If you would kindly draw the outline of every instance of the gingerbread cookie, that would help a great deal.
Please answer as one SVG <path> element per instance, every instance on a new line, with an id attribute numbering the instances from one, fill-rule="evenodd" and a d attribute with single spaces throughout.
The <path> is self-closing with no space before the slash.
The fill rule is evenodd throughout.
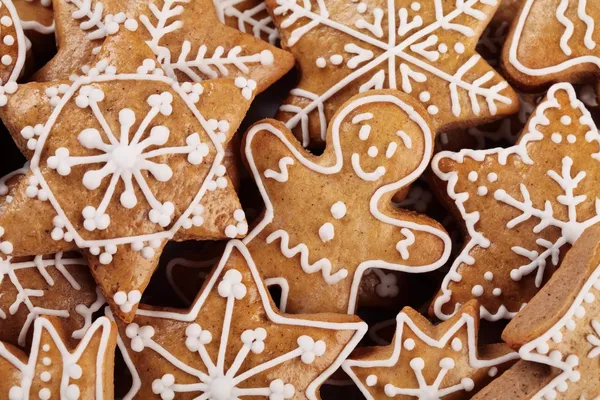
<path id="1" fill-rule="evenodd" d="M 578 99 L 572 85 L 559 84 L 552 87 L 535 111 L 518 143 L 513 147 L 488 150 L 463 150 L 457 153 L 441 152 L 433 159 L 432 168 L 438 179 L 436 184 L 448 199 L 453 210 L 464 222 L 468 234 L 467 243 L 451 268 L 431 309 L 439 318 L 446 319 L 462 304 L 475 297 L 482 305 L 482 317 L 491 320 L 513 317 L 537 292 L 560 264 L 561 256 L 581 235 L 585 229 L 600 221 L 599 187 L 596 183 L 600 176 L 600 136 L 588 110 Z"/>
<path id="2" fill-rule="evenodd" d="M 31 59 L 28 59 L 28 64 L 33 69 L 36 65 L 41 66 L 51 58 L 56 50 L 54 34 L 55 30 L 54 14 L 51 0 L 14 0 L 13 2 L 26 37 L 27 49 L 31 51 Z"/>
<path id="3" fill-rule="evenodd" d="M 255 82 L 255 89 L 261 92 L 280 78 L 293 67 L 294 61 L 291 55 L 254 37 L 224 25 L 218 19 L 211 0 L 194 0 L 190 1 L 172 0 L 54 0 L 58 54 L 41 70 L 35 75 L 35 79 L 41 81 L 65 79 L 85 66 L 93 65 L 97 53 L 106 37 L 122 30 L 134 30 L 143 38 L 154 53 L 168 77 L 184 82 L 198 82 L 202 80 L 226 77 L 250 79 Z"/>
<path id="4" fill-rule="evenodd" d="M 22 73 L 26 57 L 26 46 L 25 37 L 18 14 L 11 0 L 1 0 L 0 5 L 0 107 L 5 105 L 7 101 L 7 96 L 15 92 L 17 88 L 16 82 Z"/>
<path id="5" fill-rule="evenodd" d="M 3 378 L 0 382 L 0 393 L 2 397 L 10 400 L 35 398 L 44 399 L 58 398 L 71 400 L 80 399 L 113 399 L 114 352 L 116 345 L 117 330 L 107 317 L 101 317 L 91 325 L 77 346 L 71 345 L 67 334 L 61 329 L 56 317 L 42 317 L 35 321 L 31 350 L 28 357 L 22 350 L 0 342 L 0 368 L 3 372 Z"/>
<path id="6" fill-rule="evenodd" d="M 503 339 L 512 347 L 519 350 L 520 357 L 525 360 L 545 364 L 561 371 L 537 393 L 533 398 L 578 399 L 594 399 L 600 396 L 599 368 L 600 344 L 600 238 L 600 226 L 596 226 L 586 231 L 567 254 L 560 269 L 556 272 L 548 283 L 514 319 L 503 332 Z"/>
<path id="7" fill-rule="evenodd" d="M 133 395 L 146 399 L 190 398 L 215 399 L 243 398 L 247 396 L 276 399 L 307 398 L 316 400 L 319 386 L 336 370 L 366 332 L 367 326 L 355 316 L 329 314 L 296 316 L 288 316 L 275 311 L 272 301 L 247 248 L 240 241 L 230 241 L 222 258 L 189 311 L 143 307 L 139 309 L 132 324 L 119 323 L 120 333 L 127 349 L 126 361 L 135 366 Z"/>
<path id="8" fill-rule="evenodd" d="M 266 278 L 284 278 L 290 290 L 287 310 L 292 313 L 315 312 L 354 312 L 359 288 L 363 275 L 372 268 L 418 273 L 432 271 L 442 266 L 448 258 L 451 246 L 449 237 L 440 225 L 428 217 L 394 207 L 391 200 L 396 191 L 405 190 L 427 169 L 433 149 L 433 137 L 425 110 L 414 99 L 397 91 L 371 91 L 357 96 L 345 103 L 332 120 L 328 133 L 328 146 L 322 156 L 315 156 L 304 150 L 286 127 L 280 122 L 268 120 L 254 125 L 245 136 L 245 155 L 266 205 L 266 210 L 261 221 L 245 240 Z"/>
<path id="9" fill-rule="evenodd" d="M 328 123 L 338 108 L 353 95 L 370 89 L 397 88 L 419 100 L 432 117 L 434 131 L 471 126 L 518 112 L 518 99 L 505 80 L 492 69 L 475 50 L 477 40 L 497 9 L 499 2 L 483 0 L 433 2 L 417 0 L 394 3 L 357 1 L 350 3 L 341 0 L 334 2 L 283 0 L 266 0 L 267 5 L 281 34 L 281 44 L 295 55 L 302 73 L 301 81 L 282 107 L 278 116 L 302 141 L 304 146 L 321 145 L 325 140 Z"/>
<path id="10" fill-rule="evenodd" d="M 218 18 L 220 22 L 243 32 L 251 34 L 256 37 L 267 41 L 273 45 L 275 45 L 279 38 L 279 32 L 275 27 L 272 19 L 268 13 L 264 0 L 212 0 L 216 9 Z"/>
<path id="11" fill-rule="evenodd" d="M 579 0 L 524 0 L 522 7 L 512 26 L 503 50 L 502 59 L 503 66 L 510 79 L 524 89 L 535 90 L 552 83 L 566 81 L 574 83 L 584 82 L 588 77 L 599 76 L 600 54 L 600 31 L 596 30 L 600 17 L 600 5 L 597 1 Z"/>
<path id="12" fill-rule="evenodd" d="M 397 325 L 393 343 L 389 346 L 359 348 L 352 353 L 348 360 L 343 363 L 343 368 L 353 380 L 367 399 L 408 398 L 430 399 L 451 398 L 469 398 L 518 357 L 517 353 L 511 351 L 509 347 L 503 344 L 495 344 L 478 347 L 479 313 L 479 304 L 475 301 L 470 301 L 453 318 L 435 326 L 415 310 L 407 307 L 396 317 Z"/>
<path id="13" fill-rule="evenodd" d="M 125 31 L 108 40 L 100 53 L 97 65 L 72 82 L 33 83 L 22 85 L 0 113 L 16 141 L 31 160 L 31 170 L 15 189 L 13 202 L 5 206 L 0 218 L 0 224 L 6 231 L 2 239 L 13 245 L 4 252 L 16 256 L 52 253 L 80 248 L 84 251 L 95 278 L 115 313 L 122 318 L 131 318 L 156 265 L 163 247 L 168 240 L 201 240 L 242 236 L 248 231 L 244 215 L 223 163 L 224 147 L 239 125 L 254 95 L 252 82 L 244 79 L 206 81 L 195 84 L 178 84 L 163 72 L 147 46 L 138 40 L 135 34 Z M 36 107 L 22 107 L 35 102 Z M 20 227 L 16 232 L 9 227 Z"/>

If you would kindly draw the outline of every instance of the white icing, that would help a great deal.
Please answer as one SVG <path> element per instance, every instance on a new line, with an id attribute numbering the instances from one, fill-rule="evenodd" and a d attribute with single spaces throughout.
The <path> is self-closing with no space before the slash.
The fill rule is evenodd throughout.
<path id="1" fill-rule="evenodd" d="M 225 23 L 227 18 L 236 18 L 238 23 L 237 26 L 238 30 L 252 34 L 258 38 L 266 38 L 273 46 L 277 41 L 279 37 L 279 32 L 273 25 L 272 19 L 267 13 L 265 3 L 258 3 L 248 10 L 243 6 L 243 2 L 238 0 L 234 1 L 226 0 L 213 0 L 217 13 L 217 15 L 221 23 Z M 251 32 L 247 32 L 246 24 L 251 27 Z"/>
<path id="2" fill-rule="evenodd" d="M 344 202 L 340 201 L 339 201 L 334 204 L 331 207 L 330 211 L 332 215 L 335 219 L 341 219 L 345 216 L 347 212 L 347 208 Z"/>
<path id="3" fill-rule="evenodd" d="M 319 229 L 319 236 L 323 243 L 333 240 L 335 233 L 334 228 L 332 224 L 328 222 L 328 223 L 323 224 Z"/>

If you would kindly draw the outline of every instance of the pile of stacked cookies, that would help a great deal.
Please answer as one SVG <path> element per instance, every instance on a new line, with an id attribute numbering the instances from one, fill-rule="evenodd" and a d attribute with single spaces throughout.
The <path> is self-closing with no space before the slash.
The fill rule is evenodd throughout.
<path id="1" fill-rule="evenodd" d="M 589 0 L 0 0 L 0 168 L 5 175 L 0 185 L 0 399 L 189 399 L 212 400 L 261 399 L 600 399 L 600 134 L 597 129 L 600 64 L 600 1 Z"/>

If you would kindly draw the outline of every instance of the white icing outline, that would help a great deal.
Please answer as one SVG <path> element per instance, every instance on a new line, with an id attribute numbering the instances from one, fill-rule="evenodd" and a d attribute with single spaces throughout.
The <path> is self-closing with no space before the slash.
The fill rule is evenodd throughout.
<path id="1" fill-rule="evenodd" d="M 272 18 L 268 15 L 266 5 L 264 1 L 252 1 L 255 5 L 251 8 L 241 11 L 236 6 L 249 0 L 212 0 L 216 10 L 219 21 L 224 24 L 226 23 L 226 17 L 231 17 L 237 19 L 238 24 L 237 29 L 244 33 L 248 33 L 246 30 L 246 24 L 252 26 L 252 35 L 257 38 L 262 39 L 263 35 L 267 35 L 268 42 L 274 46 L 279 38 L 279 33 L 273 24 Z M 265 12 L 267 16 L 259 20 L 254 17 L 261 12 Z"/>
<path id="2" fill-rule="evenodd" d="M 297 145 L 289 141 L 281 130 L 268 123 L 260 123 L 252 127 L 246 134 L 246 141 L 245 154 L 265 205 L 264 219 L 252 230 L 244 240 L 245 245 L 249 243 L 274 220 L 274 208 L 265 188 L 262 177 L 256 165 L 251 147 L 254 136 L 261 131 L 268 131 L 279 139 L 303 166 L 315 172 L 325 175 L 332 175 L 337 173 L 342 169 L 343 163 L 342 149 L 340 142 L 340 126 L 349 114 L 359 107 L 368 104 L 380 102 L 390 103 L 398 107 L 405 113 L 419 126 L 424 137 L 424 156 L 420 164 L 414 171 L 395 183 L 384 185 L 377 190 L 370 200 L 370 211 L 375 218 L 386 224 L 428 233 L 437 237 L 444 242 L 444 252 L 438 261 L 432 264 L 419 267 L 388 263 L 380 260 L 373 260 L 363 261 L 357 268 L 353 278 L 351 293 L 348 306 L 348 313 L 354 313 L 357 299 L 360 282 L 365 271 L 371 268 L 379 268 L 412 273 L 420 273 L 433 271 L 443 266 L 450 256 L 451 246 L 451 239 L 446 233 L 433 227 L 395 219 L 384 214 L 378 208 L 379 201 L 384 194 L 396 191 L 417 179 L 427 169 L 429 162 L 429 155 L 433 150 L 433 136 L 427 122 L 411 107 L 395 96 L 391 95 L 369 95 L 354 100 L 344 108 L 339 111 L 337 117 L 331 123 L 332 136 L 329 145 L 333 147 L 336 158 L 335 164 L 331 166 L 322 166 L 307 158 L 296 149 Z M 331 271 L 322 270 L 325 279 Z"/>
<path id="3" fill-rule="evenodd" d="M 435 315 L 442 320 L 447 319 L 452 316 L 443 313 L 442 306 L 451 301 L 453 291 L 448 288 L 451 282 L 459 282 L 462 276 L 458 271 L 459 267 L 468 269 L 471 258 L 469 254 L 471 250 L 477 246 L 485 248 L 490 246 L 489 240 L 476 230 L 476 226 L 479 219 L 479 212 L 466 213 L 465 204 L 469 197 L 469 193 L 455 191 L 458 175 L 457 171 L 446 173 L 442 172 L 439 167 L 440 161 L 445 157 L 460 163 L 466 157 L 479 161 L 490 155 L 497 155 L 500 164 L 504 164 L 510 155 L 516 155 L 526 164 L 534 164 L 528 154 L 527 147 L 528 143 L 544 140 L 542 133 L 537 129 L 538 125 L 545 126 L 551 123 L 545 115 L 546 110 L 560 107 L 555 93 L 559 91 L 564 91 L 568 94 L 571 106 L 578 109 L 583 115 L 580 122 L 589 126 L 590 130 L 586 136 L 588 142 L 596 141 L 600 145 L 600 137 L 591 115 L 582 102 L 578 100 L 573 86 L 567 83 L 561 83 L 551 87 L 547 94 L 547 99 L 538 105 L 529 122 L 527 133 L 523 135 L 518 144 L 508 148 L 498 148 L 487 150 L 474 150 L 466 149 L 456 153 L 447 151 L 441 152 L 434 156 L 431 166 L 434 173 L 441 180 L 447 182 L 447 194 L 453 200 L 463 219 L 470 239 L 452 265 L 441 286 L 441 293 L 433 303 Z M 496 313 L 490 312 L 485 306 L 481 305 L 481 317 L 493 322 L 502 319 L 512 319 L 519 311 L 510 311 L 502 304 Z M 579 224 L 583 233 L 584 227 L 593 225 L 593 219 Z M 600 162 L 600 152 L 591 156 Z M 565 243 L 573 243 L 575 238 L 565 238 Z M 461 304 L 457 303 L 454 312 L 458 310 Z M 549 136 L 546 140 L 550 140 Z"/>
<path id="4" fill-rule="evenodd" d="M 393 350 L 392 354 L 388 359 L 378 360 L 358 360 L 348 359 L 342 365 L 343 370 L 348 374 L 368 400 L 374 400 L 374 398 L 353 370 L 353 367 L 365 368 L 384 367 L 394 368 L 399 360 L 403 347 L 403 333 L 405 325 L 422 341 L 428 346 L 440 349 L 444 349 L 456 333 L 465 325 L 467 326 L 467 331 L 469 354 L 469 365 L 473 368 L 485 368 L 492 367 L 519 358 L 519 354 L 515 352 L 511 352 L 497 358 L 488 360 L 481 360 L 477 358 L 477 344 L 475 338 L 475 321 L 473 317 L 467 313 L 463 313 L 460 319 L 449 329 L 444 334 L 439 340 L 430 337 L 420 329 L 406 313 L 400 312 L 396 318 L 397 325 L 393 343 Z M 462 383 L 448 388 L 444 389 L 436 388 L 440 391 L 437 394 L 440 398 L 464 389 Z M 416 396 L 416 394 L 397 392 L 398 395 Z M 390 325 L 385 321 L 386 325 Z M 424 389 L 418 388 L 414 390 Z M 436 383 L 441 384 L 441 381 Z"/>
<path id="5" fill-rule="evenodd" d="M 16 43 L 12 46 L 18 46 L 18 53 L 17 58 L 10 76 L 6 82 L 1 82 L 0 86 L 5 87 L 8 83 L 12 83 L 17 81 L 21 75 L 25 64 L 27 47 L 26 44 L 26 40 L 21 21 L 15 8 L 11 0 L 1 0 L 2 4 L 8 9 L 11 19 L 15 29 L 16 39 Z"/>
<path id="6" fill-rule="evenodd" d="M 210 280 L 206 283 L 202 292 L 191 309 L 186 313 L 180 313 L 172 311 L 159 311 L 140 309 L 135 314 L 152 318 L 194 323 L 198 315 L 211 292 L 216 291 L 219 282 L 223 282 L 222 272 L 225 268 L 233 250 L 238 250 L 246 262 L 255 284 L 267 317 L 275 324 L 284 325 L 310 327 L 329 330 L 336 330 L 355 331 L 354 335 L 336 359 L 322 374 L 309 384 L 304 394 L 311 400 L 317 400 L 317 390 L 323 382 L 337 370 L 369 329 L 365 322 L 347 323 L 337 323 L 291 318 L 281 314 L 272 308 L 269 294 L 249 251 L 241 241 L 231 240 L 227 245 L 222 258 L 218 265 L 213 271 Z M 132 388 L 124 399 L 129 400 L 135 396 L 142 384 L 138 373 L 134 367 Z M 128 366 L 134 366 L 127 349 L 125 349 L 123 355 Z M 118 346 L 123 350 L 126 345 Z"/>

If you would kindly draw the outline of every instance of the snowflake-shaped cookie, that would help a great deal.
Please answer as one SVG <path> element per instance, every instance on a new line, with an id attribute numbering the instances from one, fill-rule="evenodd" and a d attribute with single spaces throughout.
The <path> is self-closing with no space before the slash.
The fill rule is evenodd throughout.
<path id="1" fill-rule="evenodd" d="M 433 138 L 425 111 L 412 98 L 397 91 L 372 91 L 355 97 L 341 108 L 330 124 L 328 146 L 322 156 L 317 157 L 304 150 L 284 125 L 275 121 L 258 122 L 246 134 L 245 154 L 266 206 L 264 218 L 249 235 L 246 241 L 266 278 L 283 278 L 289 286 L 288 312 L 354 312 L 360 283 L 364 274 L 374 268 L 416 273 L 432 271 L 442 266 L 450 255 L 450 238 L 439 224 L 427 217 L 394 207 L 391 200 L 395 193 L 410 186 L 427 168 L 433 148 Z"/>
<path id="2" fill-rule="evenodd" d="M 7 231 L 4 238 L 14 246 L 13 257 L 83 249 L 96 279 L 115 312 L 122 317 L 132 313 L 155 268 L 162 249 L 168 240 L 209 239 L 243 236 L 248 231 L 245 218 L 223 164 L 224 147 L 239 124 L 250 102 L 243 89 L 230 80 L 181 85 L 162 73 L 148 48 L 136 40 L 135 34 L 125 31 L 108 39 L 99 55 L 101 62 L 73 82 L 35 83 L 24 85 L 11 98 L 2 116 L 16 141 L 31 160 L 31 170 L 15 189 L 14 200 L 0 216 L 0 226 L 32 229 L 32 235 L 20 235 Z M 33 101 L 37 103 L 35 109 L 19 106 Z M 216 96 L 224 96 L 228 102 L 214 102 Z"/>
<path id="3" fill-rule="evenodd" d="M 448 318 L 459 305 L 472 298 L 477 298 L 482 306 L 482 317 L 492 320 L 511 318 L 532 298 L 560 263 L 561 256 L 581 235 L 585 229 L 600 221 L 600 195 L 597 181 L 600 177 L 600 137 L 589 112 L 577 98 L 575 91 L 569 84 L 560 84 L 552 87 L 535 111 L 517 145 L 512 147 L 487 150 L 463 150 L 457 153 L 443 152 L 435 156 L 432 167 L 439 180 L 436 185 L 454 201 L 454 209 L 464 221 L 469 236 L 467 243 L 447 274 L 432 309 L 439 318 Z"/>
<path id="4" fill-rule="evenodd" d="M 600 247 L 600 227 L 597 226 L 586 231 L 566 256 L 561 267 L 548 283 L 507 327 L 503 333 L 503 339 L 514 348 L 519 350 L 520 357 L 526 360 L 551 366 L 554 371 L 560 371 L 531 398 L 538 399 L 594 399 L 600 396 L 600 384 L 598 380 L 600 364 L 600 259 L 598 251 Z"/>
<path id="5" fill-rule="evenodd" d="M 520 85 L 529 89 L 535 89 L 554 82 L 581 82 L 591 75 L 598 75 L 600 63 L 600 31 L 597 26 L 600 21 L 600 6 L 597 1 L 583 0 L 524 0 L 522 8 L 516 18 L 503 50 L 503 64 L 510 78 Z"/>
<path id="6" fill-rule="evenodd" d="M 464 127 L 510 114 L 518 111 L 518 99 L 507 83 L 475 51 L 477 40 L 499 5 L 498 0 L 443 1 L 439 0 L 363 1 L 338 0 L 330 4 L 321 0 L 302 1 L 292 0 L 266 0 L 267 5 L 281 34 L 283 46 L 294 53 L 302 71 L 301 81 L 282 107 L 278 117 L 301 138 L 304 146 L 322 143 L 325 139 L 328 123 L 337 109 L 354 94 L 371 89 L 389 88 L 402 90 L 421 102 L 433 118 L 434 130 Z"/>
<path id="7" fill-rule="evenodd" d="M 72 346 L 68 335 L 62 330 L 56 317 L 42 317 L 35 320 L 31 349 L 28 357 L 22 350 L 0 341 L 0 368 L 3 372 L 3 378 L 0 382 L 0 396 L 5 399 L 16 400 L 37 398 L 42 399 L 63 399 L 67 400 L 113 398 L 114 353 L 116 345 L 116 328 L 107 317 L 101 317 L 92 324 L 76 347 Z"/>
<path id="8" fill-rule="evenodd" d="M 240 241 L 231 241 L 227 246 L 223 258 L 209 278 L 202 292 L 188 311 L 142 308 L 137 311 L 137 316 L 131 324 L 120 323 L 120 332 L 127 350 L 125 357 L 129 365 L 134 365 L 134 389 L 127 395 L 148 399 L 190 398 L 213 399 L 231 399 L 249 396 L 268 399 L 318 398 L 317 390 L 327 377 L 334 373 L 365 333 L 367 326 L 354 316 L 323 316 L 313 315 L 300 318 L 283 315 L 272 309 L 270 297 L 247 248 Z"/>
<path id="9" fill-rule="evenodd" d="M 244 77 L 257 83 L 258 92 L 262 91 L 275 82 L 293 67 L 294 60 L 291 55 L 259 39 L 222 24 L 211 0 L 63 0 L 55 5 L 58 53 L 35 77 L 39 81 L 66 79 L 73 74 L 78 74 L 81 67 L 94 65 L 95 56 L 106 37 L 127 29 L 136 31 L 151 48 L 167 76 L 182 82 L 198 82 L 205 79 L 214 79 L 224 77 Z"/>
<path id="10" fill-rule="evenodd" d="M 462 393 L 464 398 L 470 397 L 508 366 L 512 360 L 518 359 L 518 355 L 503 344 L 486 345 L 478 349 L 478 334 L 479 306 L 475 300 L 464 306 L 456 316 L 435 327 L 416 311 L 407 307 L 396 318 L 397 325 L 393 342 L 390 346 L 358 348 L 343 364 L 343 368 L 358 386 L 368 400 L 401 397 L 424 399 L 440 399 L 448 396 L 452 397 Z"/>

